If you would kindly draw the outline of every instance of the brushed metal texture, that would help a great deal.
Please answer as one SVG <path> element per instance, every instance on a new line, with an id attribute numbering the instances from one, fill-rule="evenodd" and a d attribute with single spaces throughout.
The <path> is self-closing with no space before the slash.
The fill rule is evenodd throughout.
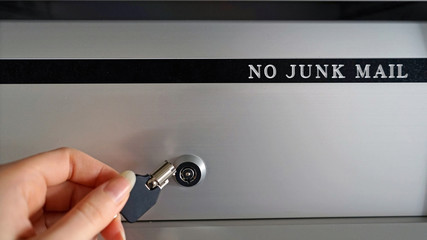
<path id="1" fill-rule="evenodd" d="M 427 57 L 427 49 L 425 44 L 427 37 L 427 23 L 408 23 L 366 22 L 358 23 L 321 21 L 317 22 L 243 21 L 90 21 L 2 21 L 0 25 L 0 58 L 168 58 L 381 58 Z"/>
<path id="2" fill-rule="evenodd" d="M 397 240 L 410 238 L 411 239 L 424 239 L 427 234 L 427 224 L 425 218 L 363 218 L 359 219 L 310 219 L 298 220 L 294 219 L 290 220 L 261 220 L 217 221 L 165 222 L 144 222 L 133 224 L 125 224 L 127 239 L 134 240 L 143 237 L 149 239 L 157 240 L 158 239 L 183 239 L 194 240 L 203 238 L 208 240 L 212 239 L 221 240 L 235 239 L 239 240 L 248 239 L 260 239 L 279 240 L 283 239 L 292 240 L 309 240 L 313 239 L 328 240 L 353 239 L 384 239 Z"/>
<path id="3" fill-rule="evenodd" d="M 156 169 L 165 160 L 185 154 L 195 154 L 204 159 L 207 167 L 207 177 L 198 187 L 184 188 L 173 182 L 164 189 L 156 206 L 145 216 L 145 220 L 257 218 L 364 216 L 417 216 L 427 214 L 427 84 L 320 84 L 227 84 L 57 85 L 0 85 L 0 163 L 8 162 L 42 151 L 61 146 L 76 147 L 113 166 L 118 170 L 132 169 L 140 173 L 147 173 Z M 376 58 L 426 57 L 427 24 L 423 23 L 269 22 L 186 22 L 90 21 L 49 22 L 5 21 L 0 23 L 0 58 Z"/>
<path id="4" fill-rule="evenodd" d="M 52 85 L 0 85 L 0 158 L 3 163 L 41 151 L 62 146 L 76 147 L 115 167 L 119 171 L 129 169 L 139 173 L 148 173 L 158 168 L 163 161 L 185 154 L 194 154 L 203 158 L 207 167 L 207 175 L 203 182 L 193 188 L 185 188 L 172 181 L 162 192 L 158 203 L 146 214 L 144 219 L 210 219 L 363 216 L 418 216 L 426 213 L 427 129 L 427 84 L 387 84 L 383 83 L 355 84 L 154 84 L 104 85 L 100 84 Z"/>

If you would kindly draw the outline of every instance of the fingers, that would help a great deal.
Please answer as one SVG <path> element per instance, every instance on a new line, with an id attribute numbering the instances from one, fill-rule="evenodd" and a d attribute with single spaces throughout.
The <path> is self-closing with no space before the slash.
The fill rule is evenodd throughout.
<path id="1" fill-rule="evenodd" d="M 74 239 L 78 240 L 83 239 L 90 239 L 106 227 L 119 212 L 123 207 L 127 200 L 130 192 L 135 182 L 135 173 L 128 171 L 122 174 L 122 176 L 118 176 L 106 182 L 95 189 L 84 198 L 60 220 L 44 233 L 40 235 L 40 239 Z"/>
<path id="2" fill-rule="evenodd" d="M 33 228 L 36 235 L 44 232 L 55 223 L 65 215 L 65 212 L 45 212 L 37 219 L 32 221 Z"/>
<path id="3" fill-rule="evenodd" d="M 121 220 L 120 215 L 117 215 L 114 219 L 101 233 L 104 239 L 107 240 L 120 240 L 125 239 L 124 230 Z"/>
<path id="4" fill-rule="evenodd" d="M 94 189 L 89 187 L 78 184 L 71 182 L 67 181 L 61 184 L 48 188 L 47 190 L 45 203 L 43 207 L 45 211 L 68 211 L 73 207 L 91 191 Z"/>
<path id="5" fill-rule="evenodd" d="M 63 217 L 64 217 L 66 213 L 64 212 L 47 212 L 49 213 L 45 213 L 44 219 L 44 223 L 46 228 L 45 230 L 49 228 L 55 224 L 57 222 Z"/>
<path id="6" fill-rule="evenodd" d="M 28 206 L 25 208 L 28 212 L 23 215 L 31 216 L 36 210 L 42 207 L 45 201 L 46 192 L 48 187 L 60 184 L 68 180 L 78 184 L 90 187 L 94 187 L 118 175 L 116 171 L 107 165 L 78 150 L 69 148 L 61 148 L 55 150 L 35 155 L 11 164 L 7 166 L 5 171 L 10 173 L 10 178 L 14 178 L 9 182 L 16 182 L 15 186 L 19 191 Z"/>
<path id="7" fill-rule="evenodd" d="M 28 174 L 38 175 L 44 179 L 47 186 L 51 186 L 59 184 L 67 180 L 90 187 L 98 186 L 100 184 L 118 175 L 116 171 L 107 165 L 78 150 L 70 148 L 61 148 L 55 150 L 38 154 L 16 162 L 14 167 L 25 169 L 31 169 Z"/>

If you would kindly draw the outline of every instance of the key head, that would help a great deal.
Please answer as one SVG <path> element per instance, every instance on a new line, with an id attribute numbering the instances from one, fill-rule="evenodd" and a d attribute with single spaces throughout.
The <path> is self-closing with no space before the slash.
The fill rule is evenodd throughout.
<path id="1" fill-rule="evenodd" d="M 128 200 L 121 212 L 122 215 L 127 221 L 132 223 L 135 222 L 143 215 L 153 206 L 154 206 L 157 201 L 161 188 L 157 187 L 151 190 L 149 190 L 146 186 L 147 181 L 152 177 L 149 175 L 140 175 L 136 174 L 136 181 L 134 186 L 131 192 Z"/>

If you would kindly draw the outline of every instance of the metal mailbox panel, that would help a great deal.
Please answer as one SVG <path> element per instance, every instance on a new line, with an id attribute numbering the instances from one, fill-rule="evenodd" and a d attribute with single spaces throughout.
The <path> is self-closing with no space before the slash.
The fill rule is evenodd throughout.
<path id="1" fill-rule="evenodd" d="M 0 85 L 0 160 L 6 162 L 37 152 L 61 146 L 69 146 L 81 149 L 120 170 L 132 169 L 140 173 L 152 172 L 164 160 L 184 154 L 197 154 L 206 161 L 207 175 L 203 183 L 193 188 L 184 188 L 173 183 L 162 192 L 159 202 L 143 219 L 151 220 L 317 217 L 358 216 L 387 216 L 422 215 L 426 213 L 427 155 L 427 83 L 397 84 L 383 83 L 355 84 L 150 84 Z M 203 57 L 241 58 L 250 57 L 425 57 L 425 24 L 357 24 L 261 23 L 158 23 L 70 23 L 1 23 L 0 56 L 4 58 L 25 57 L 127 57 L 168 58 Z M 73 29 L 79 43 L 86 42 L 92 51 L 86 51 L 82 48 L 64 48 Z M 46 39 L 51 45 L 41 40 L 45 38 L 40 32 L 49 30 L 49 35 L 60 39 Z M 25 44 L 32 36 L 38 38 L 33 48 Z M 358 37 L 368 33 L 376 36 L 369 41 Z M 393 38 L 395 31 L 412 34 Z M 110 47 L 128 41 L 128 45 L 115 49 Z M 18 38 L 22 45 L 21 51 L 13 40 Z M 332 42 L 334 36 L 340 38 L 341 45 Z M 104 39 L 107 33 L 113 35 L 109 42 Z M 162 46 L 169 46 L 172 50 L 168 53 Z M 135 38 L 141 40 L 139 49 Z M 156 42 L 162 36 L 165 42 Z"/>
<path id="2" fill-rule="evenodd" d="M 79 148 L 120 170 L 129 169 L 144 173 L 154 170 L 163 160 L 189 153 L 201 156 L 207 164 L 207 176 L 203 183 L 193 188 L 183 188 L 175 184 L 163 190 L 159 203 L 146 215 L 147 219 L 261 218 L 351 216 L 419 215 L 424 214 L 427 159 L 427 84 L 387 84 L 210 84 L 94 85 L 5 85 L 0 87 L 0 128 L 2 159 L 11 159 L 29 153 L 64 145 Z"/>

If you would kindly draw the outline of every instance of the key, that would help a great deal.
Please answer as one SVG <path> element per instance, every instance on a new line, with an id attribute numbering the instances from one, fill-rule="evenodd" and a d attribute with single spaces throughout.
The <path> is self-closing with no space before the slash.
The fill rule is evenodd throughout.
<path id="1" fill-rule="evenodd" d="M 122 216 L 129 222 L 131 223 L 135 222 L 156 204 L 158 198 L 161 190 L 167 185 L 169 181 L 168 178 L 174 175 L 176 171 L 175 167 L 166 160 L 165 163 L 156 171 L 151 175 L 142 175 L 136 174 L 136 181 L 134 187 L 131 192 L 128 200 L 121 212 Z"/>

